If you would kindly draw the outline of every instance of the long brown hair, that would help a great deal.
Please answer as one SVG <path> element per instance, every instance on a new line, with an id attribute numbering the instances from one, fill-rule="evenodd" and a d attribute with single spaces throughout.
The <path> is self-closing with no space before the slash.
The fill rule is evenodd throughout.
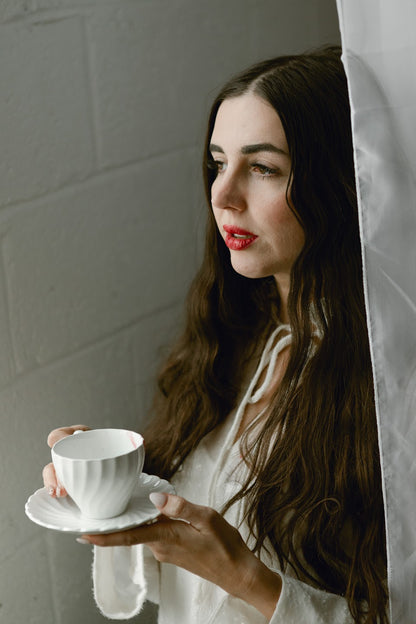
<path id="1" fill-rule="evenodd" d="M 334 46 L 303 55 L 281 57 L 260 63 L 229 81 L 214 102 L 209 119 L 204 158 L 204 179 L 209 206 L 211 186 L 216 174 L 210 162 L 209 144 L 218 109 L 224 100 L 251 91 L 273 105 L 283 125 L 291 157 L 290 204 L 304 230 L 305 244 L 292 269 L 288 308 L 292 334 L 290 357 L 284 378 L 276 392 L 259 435 L 250 447 L 247 435 L 242 442 L 251 470 L 245 486 L 228 505 L 244 497 L 247 523 L 256 541 L 255 552 L 270 543 L 284 570 L 290 568 L 301 579 L 317 587 L 345 596 L 355 622 L 387 623 L 386 565 L 384 521 L 378 442 L 363 290 L 361 255 L 347 86 L 339 49 Z M 279 298 L 273 278 L 249 279 L 237 274 L 231 267 L 229 255 L 209 210 L 204 260 L 188 295 L 186 328 L 161 371 L 154 420 L 147 434 L 147 469 L 169 478 L 205 435 L 224 420 L 237 403 L 245 362 L 257 345 L 278 322 Z M 311 344 L 314 328 L 320 333 L 320 340 L 311 354 Z"/>

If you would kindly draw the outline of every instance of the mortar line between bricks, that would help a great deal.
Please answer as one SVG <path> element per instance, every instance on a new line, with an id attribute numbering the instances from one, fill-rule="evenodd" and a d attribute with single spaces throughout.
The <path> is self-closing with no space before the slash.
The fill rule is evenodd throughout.
<path id="1" fill-rule="evenodd" d="M 155 315 L 161 314 L 166 311 L 177 308 L 185 303 L 182 298 L 172 302 L 171 304 L 155 309 L 138 317 L 132 321 L 118 328 L 110 333 L 101 335 L 98 339 L 82 345 L 81 346 L 56 357 L 40 365 L 16 374 L 14 378 L 10 382 L 5 384 L 0 387 L 0 391 L 6 388 L 24 381 L 32 375 L 36 375 L 40 372 L 46 372 L 49 370 L 65 364 L 78 357 L 86 354 L 90 351 L 111 342 L 114 339 L 127 333 L 143 322 Z"/>
<path id="2" fill-rule="evenodd" d="M 86 5 L 78 1 L 74 1 L 71 7 L 45 7 L 43 8 L 33 7 L 4 19 L 0 20 L 0 26 L 4 25 L 24 23 L 35 26 L 39 25 L 41 26 L 55 23 L 83 15 L 87 15 L 91 14 L 91 10 L 97 10 L 97 6 L 92 4 Z M 108 8 L 118 8 L 119 4 L 119 0 L 100 0 L 99 8 L 105 7 Z M 128 4 L 135 3 L 137 0 L 123 0 Z"/>
<path id="3" fill-rule="evenodd" d="M 191 152 L 196 150 L 200 151 L 195 144 L 173 147 L 172 149 L 157 153 L 138 159 L 114 165 L 108 165 L 95 172 L 90 173 L 84 177 L 69 181 L 58 187 L 33 196 L 29 198 L 20 198 L 3 205 L 0 204 L 0 217 L 6 219 L 10 215 L 16 213 L 16 210 L 23 210 L 29 206 L 35 207 L 42 204 L 46 199 L 53 200 L 62 196 L 64 197 L 75 192 L 82 191 L 84 188 L 99 182 L 105 178 L 111 179 L 113 175 L 115 180 L 120 176 L 133 172 L 137 168 L 149 163 L 173 156 L 182 152 Z"/>
<path id="4" fill-rule="evenodd" d="M 96 170 L 99 170 L 99 166 L 102 147 L 100 137 L 99 110 L 97 92 L 97 82 L 96 78 L 97 72 L 94 71 L 95 63 L 95 57 L 88 22 L 84 17 L 83 22 L 84 54 L 86 71 L 86 90 L 89 100 L 89 110 L 91 129 L 91 133 L 94 157 L 95 160 L 94 165 Z"/>
<path id="5" fill-rule="evenodd" d="M 4 297 L 7 328 L 13 359 L 13 370 L 10 371 L 12 381 L 16 378 L 18 369 L 18 353 L 14 338 L 14 334 L 12 330 L 11 321 L 10 304 L 11 298 L 7 272 L 6 267 L 6 260 L 4 250 L 4 243 L 2 238 L 0 242 L 1 267 L 0 268 L 3 284 L 2 288 Z"/>

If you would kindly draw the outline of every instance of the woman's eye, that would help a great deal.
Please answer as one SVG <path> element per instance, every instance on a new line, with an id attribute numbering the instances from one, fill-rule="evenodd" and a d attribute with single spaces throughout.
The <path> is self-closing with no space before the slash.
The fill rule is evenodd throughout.
<path id="1" fill-rule="evenodd" d="M 226 163 L 222 161 L 218 160 L 210 160 L 208 163 L 208 167 L 213 170 L 217 173 L 222 173 L 226 168 Z"/>
<path id="2" fill-rule="evenodd" d="M 271 168 L 265 165 L 263 165 L 259 163 L 254 163 L 252 166 L 253 171 L 254 171 L 265 177 L 270 176 L 276 175 L 279 171 L 276 169 Z"/>

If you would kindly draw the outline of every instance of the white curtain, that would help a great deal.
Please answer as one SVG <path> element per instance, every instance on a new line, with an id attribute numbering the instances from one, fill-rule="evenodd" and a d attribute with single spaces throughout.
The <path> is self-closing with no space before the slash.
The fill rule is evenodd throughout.
<path id="1" fill-rule="evenodd" d="M 416 0 L 337 0 L 343 48 L 343 60 L 349 82 L 357 185 L 359 200 L 366 300 L 375 384 L 387 527 L 388 575 L 392 624 L 416 624 Z"/>

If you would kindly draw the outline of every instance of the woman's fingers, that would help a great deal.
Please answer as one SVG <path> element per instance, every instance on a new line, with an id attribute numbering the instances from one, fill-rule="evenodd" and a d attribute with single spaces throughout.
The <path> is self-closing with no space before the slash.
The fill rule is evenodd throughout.
<path id="1" fill-rule="evenodd" d="M 84 535 L 78 541 L 81 543 L 87 543 L 103 547 L 114 546 L 131 546 L 141 544 L 150 544 L 156 542 L 174 542 L 180 539 L 179 534 L 181 530 L 181 524 L 188 528 L 191 528 L 183 523 L 163 518 L 147 525 L 142 525 L 138 527 L 110 534 Z"/>
<path id="2" fill-rule="evenodd" d="M 142 526 L 132 529 L 111 534 L 82 536 L 83 541 L 100 546 L 130 546 L 142 543 L 153 543 L 158 542 L 167 544 L 179 543 L 186 534 L 188 538 L 195 534 L 201 533 L 210 534 L 219 531 L 227 524 L 218 512 L 210 508 L 193 504 L 183 498 L 175 495 L 162 493 L 151 493 L 150 498 L 153 503 L 162 514 L 158 520 L 152 524 Z"/>
<path id="3" fill-rule="evenodd" d="M 44 485 L 47 489 L 50 496 L 55 497 L 63 497 L 67 495 L 65 488 L 60 484 L 56 476 L 55 470 L 52 462 L 45 466 L 42 473 Z"/>
<path id="4" fill-rule="evenodd" d="M 49 494 L 53 497 L 63 497 L 67 495 L 65 488 L 60 483 L 56 476 L 56 475 L 53 463 L 49 463 L 44 468 L 42 473 L 44 484 L 47 489 Z M 71 426 L 58 428 L 50 432 L 47 439 L 48 445 L 52 448 L 53 445 L 61 439 L 74 434 L 77 431 L 85 431 L 89 430 L 89 427 L 82 425 L 75 425 Z"/>
<path id="5" fill-rule="evenodd" d="M 65 437 L 73 434 L 77 431 L 87 431 L 91 429 L 84 425 L 74 425 L 72 426 L 58 428 L 50 432 L 47 439 L 48 446 L 52 448 L 52 447 L 56 442 Z"/>
<path id="6" fill-rule="evenodd" d="M 110 546 L 130 546 L 144 543 L 151 545 L 158 543 L 167 545 L 172 544 L 179 544 L 187 536 L 199 533 L 200 529 L 196 525 L 207 525 L 209 517 L 220 514 L 209 508 L 195 505 L 184 499 L 174 495 L 162 493 L 151 493 L 150 498 L 153 503 L 162 514 L 156 521 L 148 525 L 144 525 L 131 529 L 109 534 L 91 535 L 85 535 L 77 541 L 88 543 L 103 547 Z"/>
<path id="7" fill-rule="evenodd" d="M 190 524 L 197 530 L 202 532 L 207 531 L 216 530 L 217 526 L 223 524 L 223 519 L 221 515 L 212 508 L 194 504 L 183 498 L 172 494 L 158 493 L 152 493 L 149 498 L 157 508 L 164 516 L 175 519 L 182 520 Z"/>
<path id="8" fill-rule="evenodd" d="M 83 541 L 100 546 L 130 546 L 143 543 L 150 543 L 179 544 L 185 537 L 185 541 L 200 534 L 211 535 L 220 534 L 225 527 L 239 535 L 237 531 L 227 524 L 219 513 L 208 507 L 196 505 L 176 495 L 161 493 L 151 493 L 150 498 L 153 503 L 162 514 L 156 521 L 148 525 L 143 525 L 129 530 L 108 534 L 83 536 Z"/>

